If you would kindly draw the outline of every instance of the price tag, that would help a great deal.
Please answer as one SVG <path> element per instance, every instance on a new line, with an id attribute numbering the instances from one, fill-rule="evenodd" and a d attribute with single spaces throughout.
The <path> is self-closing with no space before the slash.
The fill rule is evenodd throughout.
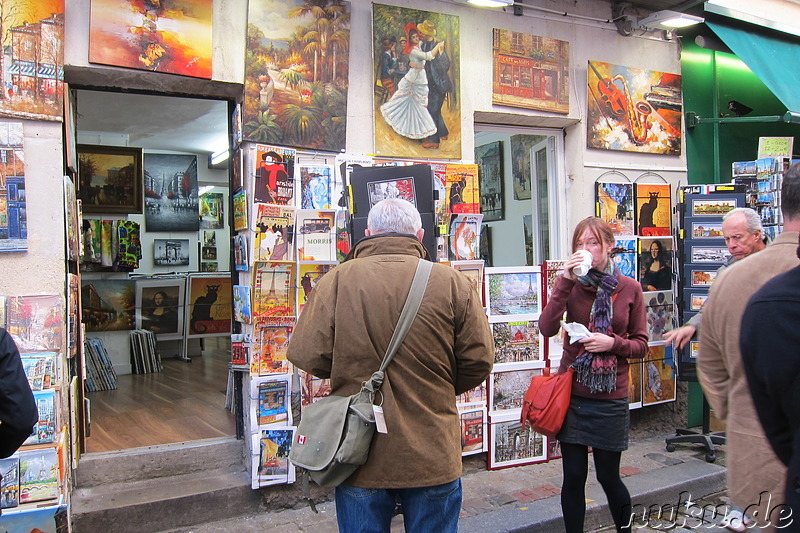
<path id="1" fill-rule="evenodd" d="M 376 424 L 376 428 L 379 433 L 386 434 L 388 433 L 385 419 L 383 410 L 381 406 L 375 405 L 373 403 L 373 408 Z"/>

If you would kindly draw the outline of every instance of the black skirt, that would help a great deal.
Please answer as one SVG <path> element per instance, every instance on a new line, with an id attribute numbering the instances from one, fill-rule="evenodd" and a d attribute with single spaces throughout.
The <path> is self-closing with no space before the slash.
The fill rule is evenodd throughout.
<path id="1" fill-rule="evenodd" d="M 610 451 L 621 452 L 628 448 L 630 421 L 628 398 L 607 400 L 601 400 L 572 396 L 567 414 L 557 439 L 562 442 L 583 445 Z"/>

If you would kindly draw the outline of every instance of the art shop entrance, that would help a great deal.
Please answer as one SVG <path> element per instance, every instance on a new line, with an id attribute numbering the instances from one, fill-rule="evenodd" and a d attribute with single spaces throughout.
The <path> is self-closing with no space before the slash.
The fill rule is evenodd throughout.
<path id="1" fill-rule="evenodd" d="M 229 106 L 226 100 L 101 91 L 73 88 L 74 100 L 78 198 L 82 200 L 84 249 L 79 273 L 84 329 L 84 358 L 87 380 L 85 415 L 90 422 L 82 451 L 103 452 L 236 435 L 236 425 L 228 383 L 231 302 L 228 162 L 212 164 L 210 155 L 229 151 Z"/>

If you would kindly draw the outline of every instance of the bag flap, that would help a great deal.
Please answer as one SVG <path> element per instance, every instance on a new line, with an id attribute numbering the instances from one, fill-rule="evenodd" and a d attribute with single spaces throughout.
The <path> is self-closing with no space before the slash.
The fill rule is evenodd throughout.
<path id="1" fill-rule="evenodd" d="M 554 396 L 567 387 L 567 396 L 571 391 L 574 369 L 570 368 L 567 371 L 561 374 L 549 376 L 534 376 L 531 381 L 531 385 L 525 395 L 524 400 L 530 403 L 533 408 L 541 410 L 545 408 Z"/>
<path id="2" fill-rule="evenodd" d="M 296 431 L 292 447 L 289 453 L 289 460 L 297 466 L 313 471 L 321 470 L 330 464 L 342 440 L 346 418 L 352 398 L 348 396 L 328 396 L 305 407 L 303 411 L 301 420 Z"/>
<path id="3" fill-rule="evenodd" d="M 375 423 L 375 418 L 373 406 L 372 402 L 368 401 L 362 401 L 354 400 L 350 406 L 350 410 L 354 413 L 361 419 L 365 422 L 370 423 Z"/>

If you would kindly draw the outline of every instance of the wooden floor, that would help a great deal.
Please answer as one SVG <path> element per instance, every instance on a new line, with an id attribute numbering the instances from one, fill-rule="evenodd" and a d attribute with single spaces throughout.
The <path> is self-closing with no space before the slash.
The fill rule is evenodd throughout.
<path id="1" fill-rule="evenodd" d="M 224 353 L 215 354 L 207 351 L 201 356 L 192 358 L 191 364 L 178 359 L 163 359 L 163 373 L 118 376 L 118 390 L 86 393 L 91 402 L 91 435 L 86 440 L 86 452 L 100 452 L 218 437 L 235 434 L 235 417 L 225 407 L 229 355 Z"/>

